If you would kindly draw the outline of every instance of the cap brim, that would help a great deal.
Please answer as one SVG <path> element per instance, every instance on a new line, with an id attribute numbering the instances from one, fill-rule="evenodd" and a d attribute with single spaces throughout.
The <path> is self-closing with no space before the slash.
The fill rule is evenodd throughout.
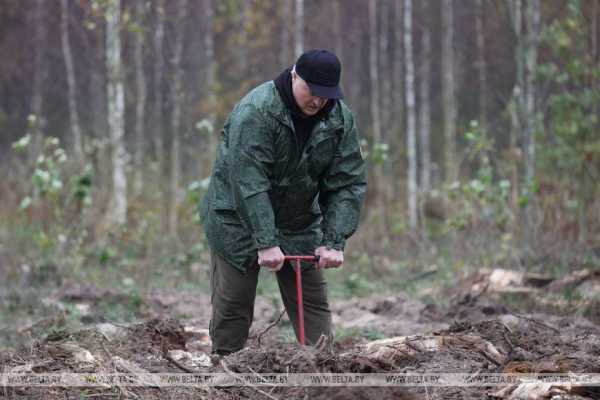
<path id="1" fill-rule="evenodd" d="M 310 89 L 312 95 L 330 99 L 343 99 L 343 93 L 339 85 L 335 86 L 328 86 L 318 85 L 313 83 L 307 82 Z"/>

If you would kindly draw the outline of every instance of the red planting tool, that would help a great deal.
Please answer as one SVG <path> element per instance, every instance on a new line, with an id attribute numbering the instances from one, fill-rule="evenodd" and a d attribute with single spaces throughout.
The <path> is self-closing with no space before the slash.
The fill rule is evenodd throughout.
<path id="1" fill-rule="evenodd" d="M 318 256 L 285 256 L 285 261 L 295 261 L 295 266 L 294 266 L 296 277 L 297 300 L 298 310 L 298 321 L 299 341 L 301 345 L 305 345 L 304 315 L 303 305 L 302 290 L 301 263 L 301 261 L 313 262 L 313 263 L 317 264 L 319 259 Z"/>

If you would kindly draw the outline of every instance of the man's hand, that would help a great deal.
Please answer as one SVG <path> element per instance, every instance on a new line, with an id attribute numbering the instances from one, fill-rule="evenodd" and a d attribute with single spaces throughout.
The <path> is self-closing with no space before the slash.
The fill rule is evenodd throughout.
<path id="1" fill-rule="evenodd" d="M 284 255 L 281 250 L 279 246 L 275 246 L 267 249 L 258 250 L 258 265 L 264 267 L 268 267 L 272 272 L 276 272 L 280 270 L 284 263 Z"/>
<path id="2" fill-rule="evenodd" d="M 342 265 L 344 260 L 343 251 L 332 249 L 328 249 L 324 246 L 319 246 L 315 251 L 315 255 L 319 256 L 318 268 L 336 268 Z"/>

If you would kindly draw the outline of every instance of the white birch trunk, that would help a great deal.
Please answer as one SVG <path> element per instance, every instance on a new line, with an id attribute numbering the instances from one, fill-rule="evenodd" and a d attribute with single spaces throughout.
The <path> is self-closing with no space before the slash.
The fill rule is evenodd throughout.
<path id="1" fill-rule="evenodd" d="M 511 123 L 512 127 L 510 140 L 511 148 L 516 148 L 516 144 L 523 134 L 523 110 L 524 106 L 523 95 L 523 89 L 525 84 L 524 79 L 524 67 L 525 61 L 522 28 L 522 5 L 521 0 L 507 0 L 507 3 L 516 40 L 515 47 L 516 80 L 512 92 Z"/>
<path id="2" fill-rule="evenodd" d="M 476 19 L 475 23 L 476 27 L 477 47 L 478 60 L 477 63 L 479 83 L 479 121 L 481 130 L 486 137 L 487 135 L 487 86 L 486 67 L 484 25 L 484 5 L 483 0 L 477 0 Z"/>
<path id="3" fill-rule="evenodd" d="M 159 170 L 162 174 L 162 160 L 164 155 L 163 126 L 163 92 L 164 60 L 163 49 L 164 45 L 165 11 L 164 0 L 156 0 L 156 23 L 153 40 L 154 54 L 154 74 L 153 81 L 154 101 L 153 106 L 154 126 L 153 133 L 155 156 L 159 166 Z"/>
<path id="4" fill-rule="evenodd" d="M 379 103 L 380 98 L 379 83 L 377 27 L 377 0 L 369 0 L 369 73 L 371 89 L 370 102 L 370 107 L 373 130 L 373 139 L 375 144 L 381 143 L 381 121 Z"/>
<path id="5" fill-rule="evenodd" d="M 370 109 L 372 122 L 373 136 L 373 145 L 378 145 L 382 144 L 382 136 L 380 106 L 380 89 L 379 82 L 378 53 L 379 49 L 378 45 L 377 24 L 377 0 L 369 0 L 369 67 L 370 89 Z M 373 172 L 374 190 L 376 207 L 377 221 L 381 236 L 384 237 L 387 231 L 386 210 L 383 168 L 382 163 L 372 163 Z"/>
<path id="6" fill-rule="evenodd" d="M 296 8 L 295 11 L 295 52 L 297 58 L 303 53 L 304 49 L 304 0 L 296 0 L 295 3 Z"/>
<path id="7" fill-rule="evenodd" d="M 32 93 L 31 114 L 35 117 L 29 120 L 29 130 L 32 140 L 29 154 L 30 164 L 35 165 L 36 160 L 41 150 L 42 142 L 42 133 L 45 127 L 45 119 L 43 115 L 43 84 L 47 75 L 44 63 L 47 38 L 46 31 L 47 33 L 45 0 L 37 0 L 35 4 L 35 10 L 33 22 L 34 26 L 34 71 Z M 34 200 L 38 197 L 37 192 L 34 192 Z"/>
<path id="8" fill-rule="evenodd" d="M 68 100 L 70 123 L 74 151 L 80 163 L 83 159 L 83 154 L 82 137 L 77 108 L 76 80 L 70 43 L 69 28 L 69 21 L 68 0 L 61 0 L 61 39 L 62 49 L 65 65 L 67 78 L 68 94 Z"/>
<path id="9" fill-rule="evenodd" d="M 113 173 L 112 177 L 113 189 L 108 214 L 108 220 L 113 225 L 122 225 L 126 223 L 127 211 L 127 179 L 125 171 L 127 156 L 124 140 L 124 89 L 122 65 L 120 32 L 121 28 L 121 0 L 110 0 L 107 5 L 106 14 L 106 56 L 108 75 L 108 125 L 112 151 Z"/>
<path id="10" fill-rule="evenodd" d="M 537 92 L 536 88 L 535 77 L 537 66 L 537 51 L 539 43 L 540 25 L 540 0 L 528 0 L 526 12 L 527 33 L 526 44 L 524 53 L 525 59 L 524 117 L 523 122 L 523 126 L 525 130 L 523 143 L 524 147 L 525 163 L 525 183 L 529 198 L 525 211 L 524 226 L 524 235 L 523 246 L 526 251 L 531 250 L 533 232 L 531 206 L 534 199 L 534 194 L 532 189 L 535 181 L 535 169 L 536 151 L 535 134 L 538 124 L 538 119 L 536 103 L 537 101 Z"/>
<path id="11" fill-rule="evenodd" d="M 421 166 L 421 183 L 420 187 L 422 192 L 428 192 L 431 188 L 431 155 L 430 142 L 431 120 L 431 99 L 430 95 L 431 61 L 432 54 L 431 45 L 431 34 L 429 24 L 426 23 L 422 25 L 421 38 L 421 56 L 419 80 L 419 98 L 420 96 L 419 121 L 420 152 Z M 425 15 L 429 14 L 428 1 L 422 1 L 423 13 Z"/>
<path id="12" fill-rule="evenodd" d="M 454 36 L 453 11 L 453 5 L 452 0 L 442 0 L 442 67 L 443 81 L 442 85 L 443 95 L 444 124 L 445 156 L 446 182 L 453 182 L 458 178 L 456 168 L 456 120 L 454 68 L 454 49 L 453 40 Z"/>
<path id="13" fill-rule="evenodd" d="M 408 189 L 407 194 L 409 217 L 409 225 L 412 230 L 416 230 L 418 223 L 417 198 L 418 194 L 417 175 L 416 122 L 414 79 L 414 68 L 412 38 L 412 0 L 404 0 L 404 41 L 406 68 L 406 84 L 405 82 L 407 129 L 408 177 L 407 175 Z"/>
<path id="14" fill-rule="evenodd" d="M 144 143 L 145 118 L 146 100 L 147 95 L 146 88 L 146 80 L 143 56 L 143 49 L 145 37 L 145 31 L 135 32 L 134 56 L 137 93 L 136 109 L 135 132 L 134 159 L 135 170 L 133 186 L 135 196 L 141 196 L 143 185 L 143 156 L 145 148 Z M 140 26 L 144 26 L 145 18 L 144 1 L 138 1 L 136 8 L 138 21 Z"/>
<path id="15" fill-rule="evenodd" d="M 187 0 L 179 0 L 178 5 L 178 13 L 175 30 L 175 37 L 173 61 L 173 78 L 171 90 L 171 101 L 173 105 L 171 125 L 172 144 L 171 149 L 171 162 L 170 193 L 171 195 L 169 211 L 169 232 L 174 238 L 177 233 L 178 223 L 178 219 L 180 176 L 181 165 L 180 146 L 181 113 L 184 94 L 183 95 L 182 78 L 183 73 L 181 63 L 183 51 L 184 33 L 183 27 L 187 9 Z"/>
<path id="16" fill-rule="evenodd" d="M 526 80 L 525 85 L 525 110 L 528 117 L 525 118 L 526 134 L 525 146 L 526 162 L 526 180 L 528 184 L 532 184 L 534 180 L 535 170 L 535 133 L 537 126 L 537 111 L 536 102 L 537 98 L 535 77 L 537 66 L 537 50 L 539 42 L 540 24 L 540 0 L 530 0 L 527 4 L 527 24 L 528 28 L 527 37 L 527 49 L 525 55 Z"/>

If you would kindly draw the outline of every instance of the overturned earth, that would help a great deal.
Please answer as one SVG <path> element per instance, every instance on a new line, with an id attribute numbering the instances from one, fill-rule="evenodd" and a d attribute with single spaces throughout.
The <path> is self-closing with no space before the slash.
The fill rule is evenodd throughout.
<path id="1" fill-rule="evenodd" d="M 86 329 L 59 329 L 61 314 L 19 328 L 20 345 L 9 348 L 0 348 L 1 373 L 25 374 L 71 372 L 106 373 L 283 373 L 372 373 L 376 372 L 421 373 L 600 373 L 600 328 L 594 312 L 583 315 L 551 315 L 541 299 L 539 312 L 517 313 L 500 302 L 494 272 L 484 277 L 472 277 L 446 307 L 423 303 L 404 294 L 333 301 L 334 324 L 339 333 L 333 342 L 325 340 L 311 348 L 303 348 L 294 342 L 289 322 L 277 307 L 264 298 L 257 298 L 255 318 L 247 348 L 223 358 L 211 357 L 208 324 L 210 317 L 210 298 L 204 294 L 169 291 L 155 291 L 141 299 L 146 318 L 137 323 L 125 324 L 110 321 L 94 313 L 96 303 L 112 297 L 116 301 L 124 301 L 123 293 L 94 287 L 65 287 L 55 292 L 49 301 L 74 304 L 85 313 Z M 0 398 L 54 399 L 105 398 L 183 399 L 298 398 L 369 399 L 600 399 L 600 387 L 564 386 L 522 384 L 513 386 L 433 387 L 312 387 L 259 386 L 203 387 L 112 386 L 102 387 L 0 387 Z M 587 302 L 584 306 L 596 311 L 598 304 Z M 193 315 L 193 318 L 170 318 L 174 315 Z M 515 283 L 504 279 L 505 288 Z M 520 287 L 526 287 L 526 281 L 520 280 Z"/>

